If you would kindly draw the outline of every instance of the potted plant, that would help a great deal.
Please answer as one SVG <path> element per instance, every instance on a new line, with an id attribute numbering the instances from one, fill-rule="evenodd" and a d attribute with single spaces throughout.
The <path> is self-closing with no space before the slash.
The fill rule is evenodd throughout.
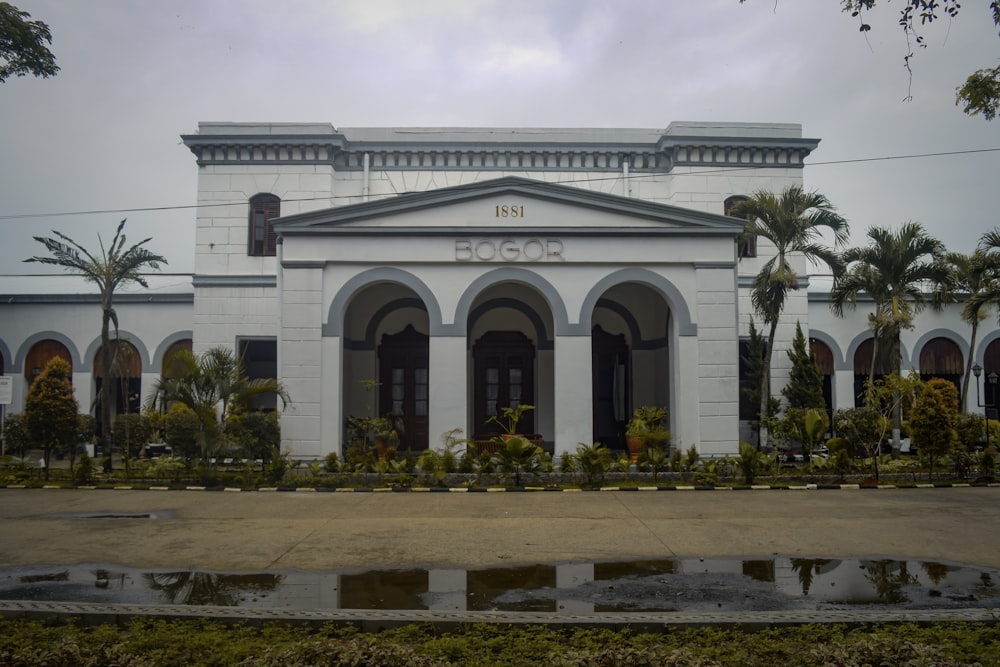
<path id="1" fill-rule="evenodd" d="M 635 409 L 626 429 L 626 441 L 632 463 L 637 462 L 639 456 L 647 447 L 664 447 L 670 439 L 670 434 L 664 425 L 668 414 L 665 408 L 650 406 L 642 406 Z"/>
<path id="2" fill-rule="evenodd" d="M 525 413 L 535 409 L 535 406 L 528 404 L 520 404 L 514 407 L 502 407 L 500 414 L 491 416 L 487 419 L 487 423 L 495 423 L 499 425 L 504 432 L 500 437 L 506 439 L 519 434 L 517 430 L 518 424 Z"/>

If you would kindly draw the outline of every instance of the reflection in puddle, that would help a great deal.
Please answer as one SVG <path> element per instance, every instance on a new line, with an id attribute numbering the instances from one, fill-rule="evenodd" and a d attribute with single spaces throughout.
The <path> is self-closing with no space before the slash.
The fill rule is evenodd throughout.
<path id="1" fill-rule="evenodd" d="M 0 599 L 18 600 L 136 604 L 207 605 L 265 609 L 327 609 L 481 611 L 538 611 L 564 614 L 625 611 L 752 611 L 839 608 L 884 605 L 900 609 L 984 607 L 1000 607 L 1000 590 L 993 584 L 1000 572 L 939 562 L 880 559 L 812 559 L 778 557 L 771 559 L 674 559 L 522 566 L 476 569 L 398 569 L 332 572 L 225 573 L 183 570 L 147 571 L 103 565 L 60 568 L 0 568 Z"/>

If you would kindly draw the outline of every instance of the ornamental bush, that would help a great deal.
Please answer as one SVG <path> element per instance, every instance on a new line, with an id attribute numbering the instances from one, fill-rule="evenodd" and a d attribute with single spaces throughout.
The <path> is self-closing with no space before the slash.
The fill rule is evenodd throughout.
<path id="1" fill-rule="evenodd" d="M 68 362 L 57 357 L 51 360 L 30 386 L 25 404 L 24 416 L 26 432 L 31 444 L 43 451 L 44 471 L 45 480 L 49 478 L 50 461 L 52 452 L 58 449 L 64 451 L 76 446 L 79 428 L 78 407 L 70 381 L 71 368 Z"/>
<path id="2" fill-rule="evenodd" d="M 910 416 L 910 430 L 912 441 L 929 466 L 929 477 L 933 476 L 935 461 L 951 452 L 957 438 L 954 427 L 958 408 L 958 390 L 952 382 L 938 378 L 933 378 L 927 382 L 917 398 Z"/>

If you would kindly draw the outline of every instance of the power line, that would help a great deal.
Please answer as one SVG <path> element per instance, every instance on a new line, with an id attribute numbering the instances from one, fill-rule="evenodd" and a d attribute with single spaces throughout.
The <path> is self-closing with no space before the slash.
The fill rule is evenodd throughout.
<path id="1" fill-rule="evenodd" d="M 11 214 L 0 215 L 0 220 L 10 220 L 91 215 L 121 214 L 213 208 L 243 204 L 245 200 L 170 206 L 105 209 L 43 213 Z M 802 165 L 812 167 L 938 157 L 1000 152 L 999 148 L 989 148 L 889 156 L 812 162 Z M 701 170 L 690 172 L 684 175 L 698 175 L 718 173 L 730 173 L 738 171 L 750 171 L 760 169 L 762 165 L 751 165 Z M 617 173 L 613 176 L 592 177 L 552 181 L 548 183 L 561 184 L 596 182 L 623 179 L 622 175 Z M 347 199 L 357 199 L 361 195 L 334 195 L 288 199 L 282 200 L 286 202 L 329 201 Z M 630 172 L 629 180 L 637 180 L 645 178 L 661 178 L 666 172 Z M 397 196 L 413 192 L 402 192 L 389 195 L 377 195 L 380 197 Z M 511 169 L 514 173 L 519 170 Z"/>

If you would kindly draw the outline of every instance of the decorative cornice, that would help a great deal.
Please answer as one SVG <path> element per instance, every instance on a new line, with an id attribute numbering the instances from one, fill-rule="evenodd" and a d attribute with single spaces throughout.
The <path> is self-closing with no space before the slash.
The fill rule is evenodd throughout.
<path id="1" fill-rule="evenodd" d="M 5 304 L 98 304 L 102 302 L 99 294 L 0 294 L 0 303 Z M 114 296 L 114 302 L 120 304 L 153 303 L 175 303 L 188 304 L 193 303 L 194 297 L 193 293 L 166 293 L 146 294 L 136 293 L 134 294 L 119 294 Z"/>
<path id="2" fill-rule="evenodd" d="M 428 128 L 366 128 L 338 130 L 327 124 L 262 124 L 202 124 L 199 134 L 181 136 L 200 164 L 327 165 L 338 171 L 363 170 L 367 158 L 369 169 L 377 171 L 437 171 L 622 172 L 627 164 L 631 173 L 668 173 L 676 166 L 748 168 L 802 168 L 804 159 L 818 144 L 820 140 L 801 138 L 798 126 L 770 126 L 727 124 L 698 135 L 673 134 L 673 126 L 665 131 L 632 129 Z M 676 129 L 681 132 L 697 129 L 697 124 L 679 124 Z"/>

